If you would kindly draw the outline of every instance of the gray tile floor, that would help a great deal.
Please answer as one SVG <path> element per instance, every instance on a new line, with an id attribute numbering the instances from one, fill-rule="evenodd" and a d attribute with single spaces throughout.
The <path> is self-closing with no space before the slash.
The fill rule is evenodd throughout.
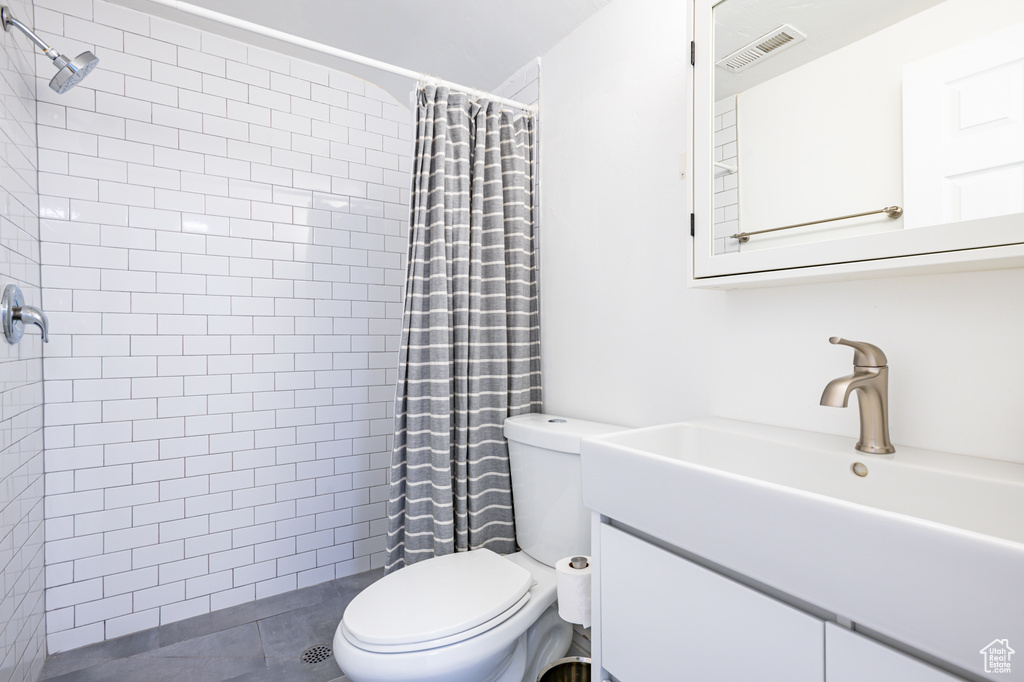
<path id="1" fill-rule="evenodd" d="M 322 644 L 329 646 L 345 608 L 356 594 L 383 575 L 383 570 L 375 570 L 226 609 L 48 657 L 39 680 L 51 682 L 135 681 L 164 682 L 183 680 L 196 682 L 347 682 L 332 657 L 318 664 L 304 664 L 299 657 L 309 647 Z"/>

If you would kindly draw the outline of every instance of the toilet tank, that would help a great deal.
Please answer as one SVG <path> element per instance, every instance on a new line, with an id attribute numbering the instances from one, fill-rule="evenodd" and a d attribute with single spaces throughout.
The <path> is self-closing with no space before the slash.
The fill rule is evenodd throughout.
<path id="1" fill-rule="evenodd" d="M 504 434 L 508 442 L 517 541 L 522 550 L 536 560 L 553 567 L 558 559 L 575 554 L 590 555 L 590 513 L 582 503 L 580 444 L 583 438 L 623 430 L 624 427 L 535 413 L 506 418 L 504 425 Z"/>

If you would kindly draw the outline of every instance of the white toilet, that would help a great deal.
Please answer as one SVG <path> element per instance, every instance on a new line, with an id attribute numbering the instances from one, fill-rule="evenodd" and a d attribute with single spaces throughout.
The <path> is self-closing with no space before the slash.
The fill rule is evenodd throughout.
<path id="1" fill-rule="evenodd" d="M 523 551 L 504 557 L 485 549 L 431 558 L 385 576 L 356 596 L 346 610 L 333 639 L 334 655 L 343 672 L 354 682 L 534 682 L 543 666 L 565 655 L 571 641 L 572 627 L 557 614 L 555 562 L 565 556 L 590 553 L 590 517 L 581 500 L 580 442 L 583 438 L 615 431 L 621 427 L 531 413 L 506 419 L 503 432 L 508 439 L 518 545 Z"/>

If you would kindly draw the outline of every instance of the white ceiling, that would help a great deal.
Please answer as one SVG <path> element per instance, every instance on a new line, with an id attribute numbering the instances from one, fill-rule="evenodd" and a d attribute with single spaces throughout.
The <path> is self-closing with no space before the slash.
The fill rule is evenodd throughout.
<path id="1" fill-rule="evenodd" d="M 715 39 L 715 62 L 786 23 L 806 34 L 807 39 L 738 73 L 732 73 L 720 67 L 715 69 L 715 100 L 743 91 L 863 38 L 944 1 L 940 0 L 724 0 L 714 7 Z"/>
<path id="2" fill-rule="evenodd" d="M 196 5 L 325 44 L 475 88 L 490 90 L 501 84 L 518 69 L 547 51 L 611 0 L 245 0 L 185 0 Z M 343 69 L 369 79 L 392 93 L 402 103 L 407 102 L 412 85 L 411 80 L 284 45 L 141 0 L 113 0 L 120 4 Z"/>

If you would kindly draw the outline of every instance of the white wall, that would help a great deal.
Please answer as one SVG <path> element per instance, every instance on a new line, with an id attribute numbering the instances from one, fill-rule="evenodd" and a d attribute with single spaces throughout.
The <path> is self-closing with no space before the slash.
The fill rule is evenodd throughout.
<path id="1" fill-rule="evenodd" d="M 17 345 L 10 345 L 0 336 L 0 682 L 31 682 L 39 675 L 45 655 L 43 617 L 43 421 L 42 344 L 39 330 L 32 326 Z M 15 29 L 0 33 L 0 264 L 0 293 L 10 282 L 19 285 L 29 305 L 40 306 L 39 230 L 37 176 L 35 90 L 33 44 Z M 30 0 L 16 0 L 8 4 L 15 18 L 31 25 L 34 13 Z"/>
<path id="2" fill-rule="evenodd" d="M 690 55 L 686 41 L 687 4 L 670 0 L 615 0 L 543 57 L 541 174 L 543 187 L 541 241 L 542 356 L 546 411 L 628 425 L 651 424 L 707 413 L 715 375 L 712 358 L 719 343 L 712 328 L 726 299 L 721 293 L 690 290 L 686 288 L 689 230 L 686 186 L 679 173 L 679 154 L 684 150 L 687 131 L 685 86 Z"/>
<path id="3" fill-rule="evenodd" d="M 53 326 L 45 357 L 47 630 L 50 652 L 64 650 L 382 565 L 397 347 L 401 323 L 411 142 L 410 112 L 378 87 L 343 73 L 97 0 L 38 0 L 36 27 L 69 54 L 92 48 L 102 61 L 86 81 L 63 97 L 38 83 L 44 299 Z"/>
<path id="4" fill-rule="evenodd" d="M 713 415 L 845 435 L 854 443 L 858 430 L 857 408 L 835 409 L 817 405 L 826 382 L 851 370 L 852 352 L 827 344 L 832 335 L 877 343 L 888 354 L 891 370 L 891 431 L 896 443 L 1024 462 L 1024 396 L 1017 387 L 1024 372 L 1024 298 L 1024 269 L 720 292 L 687 289 L 688 206 L 678 172 L 678 153 L 684 149 L 687 114 L 684 98 L 689 66 L 685 41 L 688 7 L 673 0 L 615 0 L 543 57 L 544 142 L 543 146 L 542 317 L 546 411 L 635 426 Z"/>

